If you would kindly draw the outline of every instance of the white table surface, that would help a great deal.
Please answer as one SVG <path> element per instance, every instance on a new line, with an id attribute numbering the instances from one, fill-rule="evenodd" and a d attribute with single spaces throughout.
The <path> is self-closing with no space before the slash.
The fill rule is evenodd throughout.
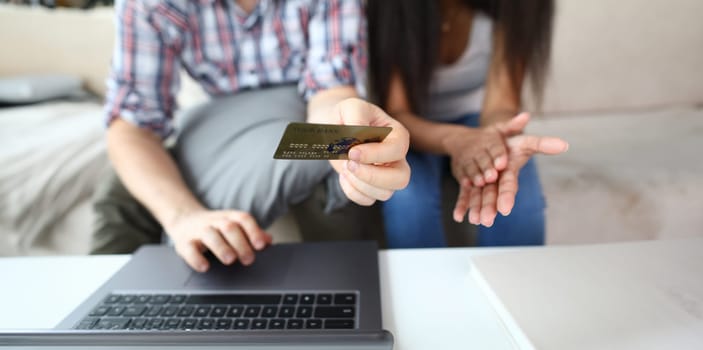
<path id="1" fill-rule="evenodd" d="M 395 349 L 515 349 L 512 339 L 480 290 L 469 274 L 471 255 L 495 253 L 496 249 L 474 248 L 445 248 L 441 249 L 410 249 L 379 252 L 379 256 L 384 328 L 394 333 L 396 344 Z M 0 258 L 0 328 L 10 329 L 27 328 L 52 328 L 128 261 L 128 255 L 109 256 L 81 256 Z"/>

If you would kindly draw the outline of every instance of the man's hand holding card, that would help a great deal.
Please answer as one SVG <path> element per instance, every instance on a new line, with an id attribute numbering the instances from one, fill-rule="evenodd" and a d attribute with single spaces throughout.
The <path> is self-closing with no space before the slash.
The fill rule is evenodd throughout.
<path id="1" fill-rule="evenodd" d="M 377 200 L 385 201 L 390 198 L 395 191 L 406 187 L 410 178 L 410 168 L 405 158 L 409 147 L 409 133 L 402 124 L 389 116 L 380 108 L 368 102 L 358 99 L 346 99 L 335 106 L 333 114 L 342 125 L 364 125 L 382 127 L 391 127 L 391 131 L 382 142 L 376 142 L 360 144 L 353 147 L 348 151 L 348 160 L 331 160 L 332 167 L 340 174 L 340 184 L 349 199 L 361 205 L 371 205 Z"/>
<path id="2" fill-rule="evenodd" d="M 274 158 L 299 159 L 329 159 L 332 166 L 340 175 L 340 185 L 348 198 L 358 204 L 368 206 L 379 200 L 385 201 L 390 198 L 395 191 L 406 187 L 410 177 L 410 168 L 405 158 L 409 147 L 409 134 L 403 125 L 389 116 L 379 107 L 358 98 L 348 98 L 336 103 L 324 120 L 316 120 L 326 124 L 310 124 L 306 126 L 299 124 L 293 124 L 288 127 Z M 310 136 L 316 133 L 321 136 Z M 294 150 L 296 148 L 306 151 Z"/>

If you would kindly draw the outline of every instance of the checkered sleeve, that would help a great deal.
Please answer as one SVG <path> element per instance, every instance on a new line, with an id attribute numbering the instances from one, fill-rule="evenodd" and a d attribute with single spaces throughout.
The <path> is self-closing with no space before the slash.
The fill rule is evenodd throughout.
<path id="1" fill-rule="evenodd" d="M 366 25 L 362 0 L 320 0 L 310 18 L 307 31 L 309 45 L 304 69 L 299 82 L 299 89 L 306 101 L 319 91 L 338 86 L 355 86 L 361 95 L 364 96 L 364 81 L 366 65 Z"/>
<path id="2" fill-rule="evenodd" d="M 178 57 L 180 48 L 177 41 L 178 26 L 173 23 L 179 18 L 169 18 L 168 6 L 160 0 L 152 4 L 146 2 L 154 0 L 118 0 L 116 4 L 116 37 L 106 99 L 105 113 L 107 126 L 118 117 L 137 126 L 151 131 L 162 138 L 168 137 L 173 131 L 172 116 L 176 108 L 175 96 L 179 86 L 179 76 L 180 64 Z"/>

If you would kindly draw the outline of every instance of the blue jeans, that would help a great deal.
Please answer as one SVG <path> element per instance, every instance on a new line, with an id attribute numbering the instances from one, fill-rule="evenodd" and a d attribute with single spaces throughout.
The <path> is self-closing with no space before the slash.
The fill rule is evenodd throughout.
<path id="1" fill-rule="evenodd" d="M 412 171 L 410 182 L 406 189 L 396 192 L 391 199 L 382 204 L 387 244 L 389 248 L 443 247 L 447 245 L 442 220 L 442 210 L 441 185 L 443 176 L 451 176 L 449 157 L 432 154 L 410 151 L 406 155 Z M 545 219 L 544 215 L 545 203 L 534 157 L 519 171 L 519 188 L 512 213 L 507 216 L 498 215 L 492 227 L 479 226 L 477 246 L 544 245 Z M 470 114 L 453 122 L 471 127 L 478 127 L 479 114 Z"/>

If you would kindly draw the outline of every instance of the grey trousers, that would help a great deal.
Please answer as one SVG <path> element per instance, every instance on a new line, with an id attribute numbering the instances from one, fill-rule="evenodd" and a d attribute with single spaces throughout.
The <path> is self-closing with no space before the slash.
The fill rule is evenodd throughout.
<path id="1" fill-rule="evenodd" d="M 177 128 L 181 131 L 171 152 L 190 189 L 208 208 L 242 210 L 251 213 L 264 229 L 292 207 L 304 240 L 351 239 L 375 239 L 382 241 L 383 234 L 379 206 L 361 207 L 349 202 L 339 186 L 337 175 L 326 160 L 274 160 L 273 155 L 284 129 L 289 122 L 305 120 L 306 106 L 293 86 L 278 87 L 242 92 L 232 96 L 217 98 L 184 113 Z M 148 212 L 128 192 L 113 173 L 96 191 L 94 202 L 96 215 L 92 249 L 92 253 L 129 253 L 144 243 L 159 241 L 162 230 Z"/>
<path id="2" fill-rule="evenodd" d="M 338 176 L 326 160 L 274 160 L 273 156 L 281 136 L 289 122 L 304 122 L 306 114 L 306 106 L 299 96 L 294 86 L 284 86 L 240 93 L 236 95 L 217 99 L 186 112 L 178 129 L 182 130 L 173 149 L 175 158 L 189 186 L 196 195 L 210 209 L 236 209 L 250 212 L 264 229 L 286 212 L 289 205 L 299 203 L 309 196 L 318 184 L 326 182 L 328 193 L 326 210 L 331 211 L 347 204 L 347 200 L 338 183 Z"/>

